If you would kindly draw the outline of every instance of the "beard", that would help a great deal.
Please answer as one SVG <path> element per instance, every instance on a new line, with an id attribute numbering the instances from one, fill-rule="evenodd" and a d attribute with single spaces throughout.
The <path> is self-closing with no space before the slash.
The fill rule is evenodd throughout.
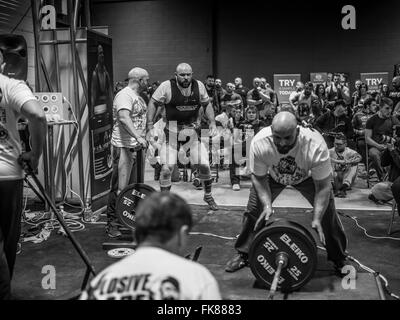
<path id="1" fill-rule="evenodd" d="M 179 85 L 184 88 L 188 88 L 190 84 L 190 81 L 188 80 L 184 80 L 182 81 L 178 81 Z"/>
<path id="2" fill-rule="evenodd" d="M 293 149 L 296 143 L 296 141 L 291 145 L 281 147 L 283 146 L 280 146 L 276 145 L 276 147 L 279 153 L 282 154 L 286 154 L 292 149 Z"/>

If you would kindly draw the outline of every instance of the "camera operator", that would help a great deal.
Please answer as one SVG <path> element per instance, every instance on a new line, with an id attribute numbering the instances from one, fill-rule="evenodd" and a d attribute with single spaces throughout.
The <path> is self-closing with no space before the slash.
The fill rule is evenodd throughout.
<path id="1" fill-rule="evenodd" d="M 333 107 L 335 106 L 335 102 L 338 100 L 342 100 L 344 101 L 346 106 L 351 103 L 351 99 L 350 92 L 349 88 L 344 85 L 341 83 L 340 74 L 335 74 L 333 77 L 333 82 L 331 82 L 329 86 L 326 87 L 326 94 L 328 102 L 328 107 L 334 108 Z"/>
<path id="2" fill-rule="evenodd" d="M 334 111 L 328 111 L 320 116 L 315 122 L 315 128 L 320 131 L 324 138 L 329 148 L 333 147 L 334 138 L 337 133 L 343 133 L 349 142 L 353 137 L 353 127 L 350 118 L 346 114 L 346 108 L 344 100 L 336 100 L 334 104 Z"/>
<path id="3" fill-rule="evenodd" d="M 365 138 L 366 142 L 369 148 L 368 152 L 371 164 L 376 171 L 379 180 L 382 181 L 384 174 L 384 170 L 381 163 L 381 156 L 383 151 L 385 150 L 388 143 L 394 143 L 394 139 L 392 138 L 393 132 L 393 127 L 400 124 L 400 121 L 396 117 L 391 115 L 393 104 L 392 100 L 388 98 L 382 98 L 379 106 L 380 110 L 366 121 Z"/>
<path id="4" fill-rule="evenodd" d="M 274 103 L 271 99 L 273 99 L 273 91 L 270 89 L 266 90 L 262 89 L 261 85 L 262 85 L 261 79 L 256 77 L 253 81 L 253 89 L 248 92 L 247 95 L 247 103 L 248 107 L 253 105 L 257 107 L 260 117 L 264 118 L 265 114 L 265 106 L 266 102 Z"/>

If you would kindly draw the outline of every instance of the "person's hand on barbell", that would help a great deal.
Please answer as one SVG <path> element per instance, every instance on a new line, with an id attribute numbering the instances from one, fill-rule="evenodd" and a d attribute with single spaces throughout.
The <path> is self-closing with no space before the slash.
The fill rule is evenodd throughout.
<path id="1" fill-rule="evenodd" d="M 273 213 L 273 209 L 270 207 L 266 207 L 261 213 L 255 224 L 254 231 L 259 231 L 265 224 L 269 219 Z"/>
<path id="2" fill-rule="evenodd" d="M 319 219 L 313 219 L 313 220 L 311 224 L 312 228 L 316 230 L 319 236 L 319 238 L 322 244 L 325 246 L 325 237 L 322 228 L 321 223 Z"/>

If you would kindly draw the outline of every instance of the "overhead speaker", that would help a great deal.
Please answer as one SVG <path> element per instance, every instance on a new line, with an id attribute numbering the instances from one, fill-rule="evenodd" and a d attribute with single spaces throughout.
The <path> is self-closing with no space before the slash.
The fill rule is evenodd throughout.
<path id="1" fill-rule="evenodd" d="M 28 62 L 27 53 L 27 45 L 26 41 L 24 37 L 20 35 L 8 34 L 0 34 L 0 48 L 3 52 L 5 65 L 4 74 L 8 77 L 26 81 L 27 77 Z"/>

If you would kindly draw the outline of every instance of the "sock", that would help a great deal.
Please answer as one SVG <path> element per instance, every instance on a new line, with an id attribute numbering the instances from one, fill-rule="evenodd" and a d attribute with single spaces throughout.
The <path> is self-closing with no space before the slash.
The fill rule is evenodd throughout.
<path id="1" fill-rule="evenodd" d="M 171 187 L 172 186 L 169 186 L 165 187 L 160 187 L 160 191 L 170 191 Z"/>

